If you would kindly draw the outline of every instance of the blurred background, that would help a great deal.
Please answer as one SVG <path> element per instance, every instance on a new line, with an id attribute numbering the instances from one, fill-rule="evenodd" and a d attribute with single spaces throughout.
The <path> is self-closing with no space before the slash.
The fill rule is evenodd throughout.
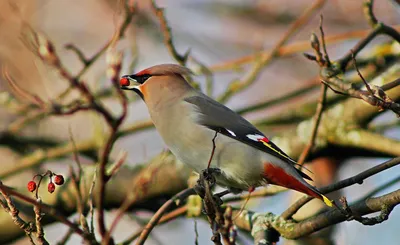
<path id="1" fill-rule="evenodd" d="M 157 4 L 165 9 L 166 17 L 171 28 L 175 47 L 182 54 L 190 48 L 190 54 L 210 68 L 215 68 L 213 96 L 219 96 L 233 79 L 241 78 L 250 65 L 246 64 L 237 69 L 216 69 L 221 65 L 243 56 L 255 54 L 261 50 L 272 48 L 289 27 L 314 1 L 308 0 L 247 0 L 157 0 Z M 44 33 L 53 42 L 62 61 L 70 72 L 75 74 L 82 66 L 75 54 L 64 47 L 71 42 L 78 47 L 89 57 L 102 47 L 111 37 L 122 19 L 121 1 L 105 0 L 32 0 L 0 0 L 0 64 L 9 64 L 18 85 L 49 101 L 68 87 L 51 69 L 39 62 L 21 41 L 20 32 L 23 20 Z M 272 98 L 276 98 L 313 82 L 319 71 L 319 66 L 308 60 L 300 52 L 276 59 L 265 69 L 255 83 L 248 89 L 232 97 L 226 104 L 233 109 L 239 109 Z M 117 49 L 123 51 L 124 56 L 121 74 L 131 74 L 149 66 L 164 63 L 175 63 L 163 43 L 158 21 L 150 9 L 149 1 L 137 0 L 137 13 L 125 37 L 118 44 Z M 400 211 L 395 209 L 387 222 L 370 227 L 354 222 L 344 222 L 318 235 L 328 238 L 328 243 L 317 237 L 312 241 L 287 241 L 282 238 L 279 244 L 397 244 L 400 238 L 397 228 L 400 224 Z M 52 117 L 33 123 L 21 131 L 25 135 L 64 140 L 69 138 L 68 129 L 70 125 L 76 142 L 92 136 L 94 126 L 99 124 L 98 119 L 89 113 L 79 113 L 68 117 Z M 320 12 L 323 16 L 325 35 L 333 35 L 369 28 L 362 10 L 363 1 L 331 0 L 326 3 Z M 122 150 L 128 151 L 127 165 L 133 165 L 147 161 L 166 147 L 154 129 L 119 139 L 112 153 L 114 157 Z M 356 174 L 385 160 L 366 158 L 349 159 L 343 162 L 339 156 L 333 156 L 335 165 L 308 166 L 316 173 L 317 184 L 324 185 Z M 167 224 L 156 227 L 146 244 L 194 244 L 195 236 L 194 225 L 195 219 L 179 218 Z M 275 196 L 250 201 L 246 208 L 259 212 L 282 213 L 298 196 L 292 190 Z M 335 196 L 344 195 L 350 200 L 356 200 L 388 180 L 397 177 L 400 169 L 396 167 L 370 178 L 361 185 L 351 186 Z M 375 0 L 374 11 L 378 19 L 389 25 L 400 25 L 400 7 L 395 1 Z M 102 56 L 82 78 L 94 90 L 110 86 L 106 71 L 106 59 Z M 244 115 L 247 119 L 255 121 L 284 111 L 302 101 L 315 99 L 318 95 L 317 88 L 314 94 L 300 97 L 282 106 L 277 106 Z M 149 118 L 145 106 L 134 94 L 128 94 L 131 102 L 126 124 Z M 126 216 L 118 226 L 116 234 L 117 242 L 123 240 L 141 225 L 139 220 Z M 312 32 L 318 32 L 319 20 L 318 14 L 298 32 L 289 42 L 308 41 Z M 328 45 L 328 51 L 332 59 L 339 58 L 358 42 L 356 38 Z M 67 230 L 64 225 L 54 224 L 44 227 L 48 241 L 58 241 Z M 199 244 L 210 244 L 211 231 L 207 222 L 196 218 L 199 236 Z M 0 131 L 5 128 L 18 117 L 12 111 L 0 107 Z M 67 173 L 66 163 L 71 162 L 71 158 L 45 163 L 55 171 Z M 0 153 L 3 160 L 12 163 L 19 157 L 0 144 Z M 393 138 L 400 139 L 400 132 L 398 128 L 383 132 Z M 376 121 L 390 121 L 396 117 L 392 113 L 385 113 Z M 23 174 L 7 180 L 10 185 L 26 186 L 18 181 Z M 204 91 L 206 85 L 204 75 L 194 78 Z M 120 110 L 116 100 L 105 100 L 108 107 Z M 240 244 L 253 244 L 249 238 L 242 234 L 239 240 Z M 275 127 L 273 131 L 265 133 L 272 136 L 286 128 Z M 0 79 L 0 91 L 10 90 L 5 82 Z M 377 194 L 381 194 L 400 188 L 399 183 Z M 10 244 L 28 244 L 26 237 Z M 67 244 L 75 244 L 81 241 L 76 235 Z M 107 214 L 107 222 L 115 214 L 111 209 Z M 151 212 L 138 212 L 145 217 L 151 217 Z M 188 66 L 195 71 L 199 66 Z M 24 173 L 26 178 L 33 173 Z M 385 38 L 378 38 L 375 44 Z M 360 54 L 368 53 L 368 48 Z"/>

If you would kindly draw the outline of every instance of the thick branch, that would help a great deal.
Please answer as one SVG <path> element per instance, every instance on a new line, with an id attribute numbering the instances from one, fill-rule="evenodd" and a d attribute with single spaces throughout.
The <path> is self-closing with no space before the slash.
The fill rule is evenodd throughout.
<path id="1" fill-rule="evenodd" d="M 105 208 L 108 209 L 118 207 L 123 203 L 126 197 L 133 194 L 138 189 L 126 188 L 145 176 L 149 176 L 152 172 L 152 178 L 148 185 L 145 193 L 138 195 L 136 200 L 131 203 L 130 209 L 135 208 L 158 209 L 161 204 L 152 198 L 173 195 L 187 187 L 187 180 L 191 172 L 189 168 L 176 161 L 174 157 L 169 153 L 162 153 L 154 158 L 145 165 L 140 165 L 133 168 L 124 167 L 114 176 L 107 182 L 105 198 Z M 76 189 L 73 183 L 68 178 L 62 188 L 57 188 L 53 194 L 48 193 L 45 185 L 42 185 L 40 191 L 43 202 L 53 207 L 64 216 L 68 216 L 76 212 L 77 208 L 77 200 Z M 0 231 L 0 243 L 8 242 L 24 234 L 23 230 L 13 224 L 13 220 L 9 218 L 7 213 L 0 213 L 0 227 L 4 227 Z M 83 172 L 80 184 L 81 197 L 85 204 L 88 205 L 89 194 L 87 190 L 89 190 L 92 183 L 94 167 L 85 167 Z M 19 210 L 30 220 L 34 219 L 32 208 L 19 203 Z M 43 224 L 55 221 L 46 215 Z M 95 196 L 99 193 L 98 187 L 92 192 Z M 27 195 L 31 194 L 26 191 Z"/>
<path id="2" fill-rule="evenodd" d="M 362 184 L 364 180 L 376 174 L 400 164 L 400 157 L 397 157 L 366 170 L 356 175 L 340 181 L 336 183 L 320 188 L 319 189 L 320 193 L 327 194 L 333 192 L 355 184 Z M 289 208 L 282 213 L 281 218 L 288 219 L 293 216 L 296 212 L 313 198 L 309 196 L 305 196 L 300 199 L 289 207 Z"/>
<path id="3" fill-rule="evenodd" d="M 261 227 L 272 227 L 280 233 L 282 237 L 289 239 L 295 239 L 309 235 L 322 229 L 347 220 L 348 217 L 338 210 L 334 209 L 330 210 L 298 223 L 294 223 L 293 221 L 286 221 L 281 217 L 271 213 L 263 214 L 259 214 L 245 211 L 235 220 L 235 224 L 242 229 L 255 232 L 255 229 L 264 229 Z M 386 206 L 397 206 L 400 202 L 400 190 L 398 190 L 376 198 L 371 198 L 350 206 L 351 210 L 356 214 L 361 216 L 381 211 Z M 254 225 L 258 225 L 255 228 Z"/>

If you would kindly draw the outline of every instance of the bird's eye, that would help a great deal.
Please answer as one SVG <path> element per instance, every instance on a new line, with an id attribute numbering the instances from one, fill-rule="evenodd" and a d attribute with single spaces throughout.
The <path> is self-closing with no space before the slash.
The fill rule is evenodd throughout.
<path id="1" fill-rule="evenodd" d="M 145 75 L 144 75 L 136 77 L 136 81 L 141 84 L 143 84 L 147 79 L 151 77 L 152 76 L 147 74 Z"/>

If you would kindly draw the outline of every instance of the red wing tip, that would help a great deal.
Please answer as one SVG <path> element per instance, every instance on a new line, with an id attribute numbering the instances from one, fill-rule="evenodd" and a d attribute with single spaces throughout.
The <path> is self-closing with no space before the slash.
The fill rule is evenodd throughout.
<path id="1" fill-rule="evenodd" d="M 263 139 L 259 139 L 259 141 L 267 143 L 269 142 L 269 139 L 266 137 L 261 138 Z"/>

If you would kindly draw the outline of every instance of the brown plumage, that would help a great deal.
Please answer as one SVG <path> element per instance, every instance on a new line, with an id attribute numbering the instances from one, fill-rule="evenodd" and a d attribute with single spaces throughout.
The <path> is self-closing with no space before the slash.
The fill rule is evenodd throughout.
<path id="1" fill-rule="evenodd" d="M 190 69 L 187 68 L 179 65 L 171 64 L 160 64 L 162 65 L 157 65 L 143 70 L 135 74 L 138 76 L 147 75 L 155 76 L 168 75 L 180 75 L 182 76 L 187 75 L 191 75 L 193 74 Z"/>
<path id="2" fill-rule="evenodd" d="M 324 200 L 327 205 L 331 206 L 333 204 L 315 188 L 306 182 L 302 177 L 309 178 L 294 167 L 295 161 L 288 156 L 250 123 L 242 117 L 228 108 L 191 87 L 184 77 L 191 74 L 190 70 L 182 66 L 166 64 L 151 67 L 132 75 L 122 76 L 120 88 L 137 92 L 144 100 L 148 108 L 153 123 L 167 145 L 175 156 L 198 172 L 206 168 L 213 147 L 212 140 L 216 132 L 219 132 L 215 142 L 216 146 L 214 156 L 211 162 L 211 167 L 220 169 L 221 173 L 216 176 L 217 183 L 228 188 L 233 191 L 247 190 L 267 183 L 271 183 L 293 189 Z M 124 79 L 128 79 L 129 83 Z"/>

